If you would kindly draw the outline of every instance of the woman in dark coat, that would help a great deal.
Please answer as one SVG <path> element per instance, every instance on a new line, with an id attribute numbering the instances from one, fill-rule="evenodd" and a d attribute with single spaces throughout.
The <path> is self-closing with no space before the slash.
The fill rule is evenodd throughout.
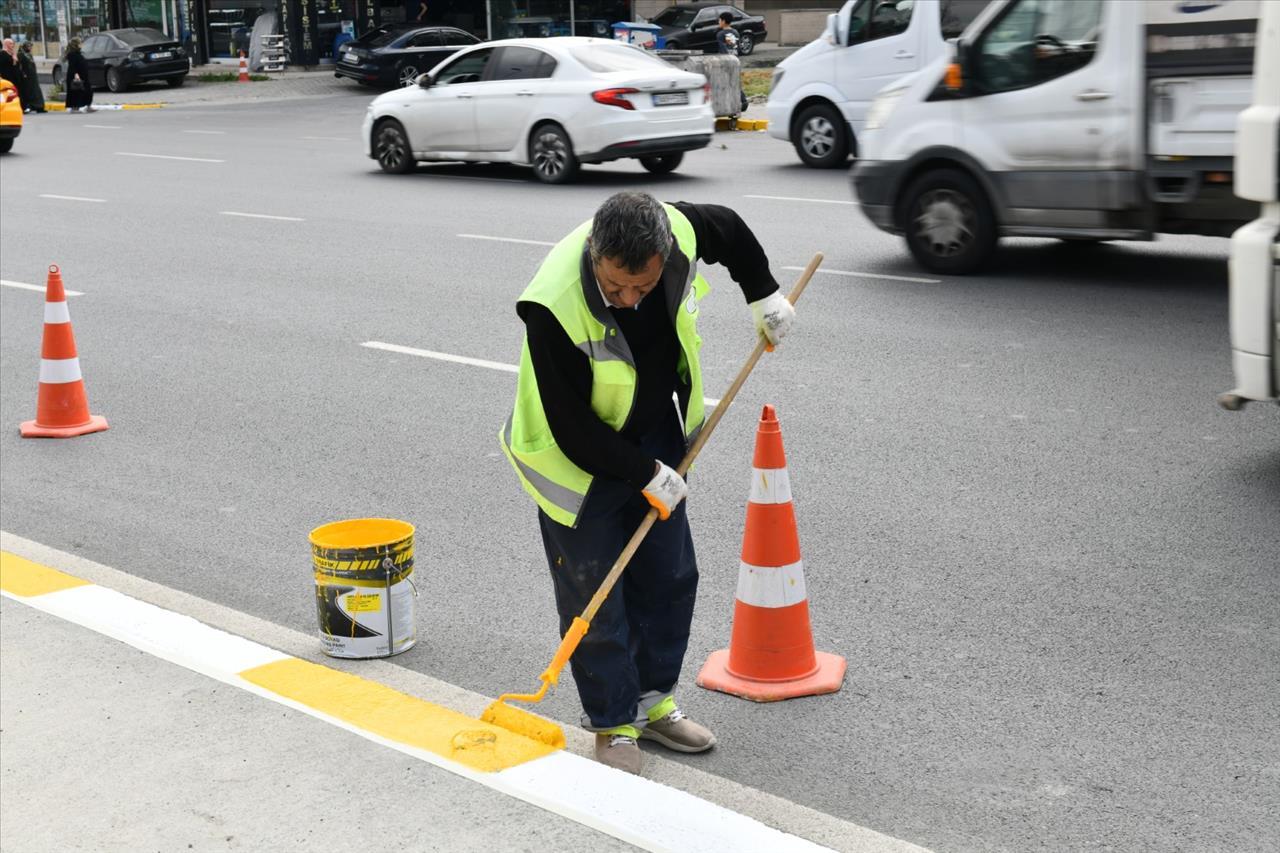
<path id="1" fill-rule="evenodd" d="M 18 84 L 20 97 L 24 110 L 43 114 L 46 110 L 43 93 L 38 78 L 38 71 L 31 52 L 31 42 L 25 41 L 19 46 L 18 57 L 19 63 L 22 73 L 22 81 Z"/>
<path id="2" fill-rule="evenodd" d="M 19 66 L 15 43 L 12 38 L 3 38 L 3 49 L 0 53 L 0 77 L 13 83 L 16 87 L 20 87 L 21 79 L 21 70 Z"/>
<path id="3" fill-rule="evenodd" d="M 92 91 L 89 80 L 88 66 L 81 49 L 81 44 L 79 38 L 73 38 L 69 41 L 65 57 L 66 107 L 67 111 L 92 111 Z"/>

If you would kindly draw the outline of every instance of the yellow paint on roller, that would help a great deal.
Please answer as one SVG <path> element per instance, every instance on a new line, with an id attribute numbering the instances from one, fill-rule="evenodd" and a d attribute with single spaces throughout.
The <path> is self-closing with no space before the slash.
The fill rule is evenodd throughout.
<path id="1" fill-rule="evenodd" d="M 497 772 L 547 755 L 557 750 L 543 743 L 402 693 L 384 685 L 296 658 L 290 658 L 240 672 L 240 677 L 272 692 L 386 739 L 426 750 L 480 772 Z"/>
<path id="2" fill-rule="evenodd" d="M 28 597 L 40 595 L 89 584 L 89 582 L 26 559 L 6 551 L 0 551 L 0 589 L 17 596 Z"/>

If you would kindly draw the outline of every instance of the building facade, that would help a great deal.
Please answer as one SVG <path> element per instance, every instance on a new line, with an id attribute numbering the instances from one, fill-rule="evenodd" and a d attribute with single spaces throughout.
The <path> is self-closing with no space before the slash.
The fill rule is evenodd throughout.
<path id="1" fill-rule="evenodd" d="M 31 41 L 35 56 L 53 58 L 60 56 L 68 40 L 101 30 L 129 26 L 154 27 L 182 42 L 196 63 L 236 60 L 240 50 L 249 52 L 255 30 L 281 32 L 286 36 L 288 63 L 310 67 L 331 62 L 340 43 L 381 24 L 419 21 L 458 27 L 483 38 L 536 37 L 567 35 L 610 37 L 613 22 L 646 19 L 668 4 L 665 0 L 5 0 L 0 5 L 0 32 L 19 41 Z M 751 14 L 765 14 L 772 40 L 778 30 L 778 12 L 802 5 L 807 9 L 840 7 L 842 0 L 745 0 L 736 5 Z"/>

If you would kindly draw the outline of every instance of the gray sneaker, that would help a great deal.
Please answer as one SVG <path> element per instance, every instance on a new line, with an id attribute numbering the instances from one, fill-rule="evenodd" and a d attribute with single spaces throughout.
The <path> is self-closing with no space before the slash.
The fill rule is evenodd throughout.
<path id="1" fill-rule="evenodd" d="M 640 773 L 642 765 L 642 754 L 635 738 L 627 734 L 596 734 L 594 752 L 597 761 L 608 766 L 636 775 Z"/>
<path id="2" fill-rule="evenodd" d="M 658 720 L 649 723 L 641 732 L 641 738 L 653 740 L 672 750 L 688 753 L 699 753 L 712 748 L 716 742 L 714 734 L 707 728 L 694 722 L 684 715 L 682 711 L 676 709 Z"/>

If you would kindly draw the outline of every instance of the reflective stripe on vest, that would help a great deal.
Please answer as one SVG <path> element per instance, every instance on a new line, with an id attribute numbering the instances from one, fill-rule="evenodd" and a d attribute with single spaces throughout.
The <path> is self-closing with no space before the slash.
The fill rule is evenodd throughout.
<path id="1" fill-rule="evenodd" d="M 589 220 L 565 237 L 550 251 L 519 301 L 541 304 L 552 312 L 575 346 L 588 357 L 592 372 L 591 408 L 600 419 L 618 432 L 625 426 L 635 399 L 636 374 L 631 351 L 593 281 L 584 282 L 585 249 L 590 227 Z M 521 355 L 515 406 L 498 437 L 525 490 L 546 514 L 560 524 L 573 527 L 594 478 L 573 463 L 558 448 L 543 411 L 526 339 Z M 689 386 L 689 399 L 683 415 L 687 442 L 695 437 L 705 421 L 701 368 L 698 353 L 701 343 L 696 331 L 698 304 L 710 288 L 696 268 L 696 240 L 691 223 L 678 210 L 665 204 L 679 253 L 690 267 L 682 283 L 666 282 L 650 296 L 668 300 L 680 349 L 677 368 L 682 381 Z M 674 289 L 679 288 L 678 299 L 672 299 Z"/>

